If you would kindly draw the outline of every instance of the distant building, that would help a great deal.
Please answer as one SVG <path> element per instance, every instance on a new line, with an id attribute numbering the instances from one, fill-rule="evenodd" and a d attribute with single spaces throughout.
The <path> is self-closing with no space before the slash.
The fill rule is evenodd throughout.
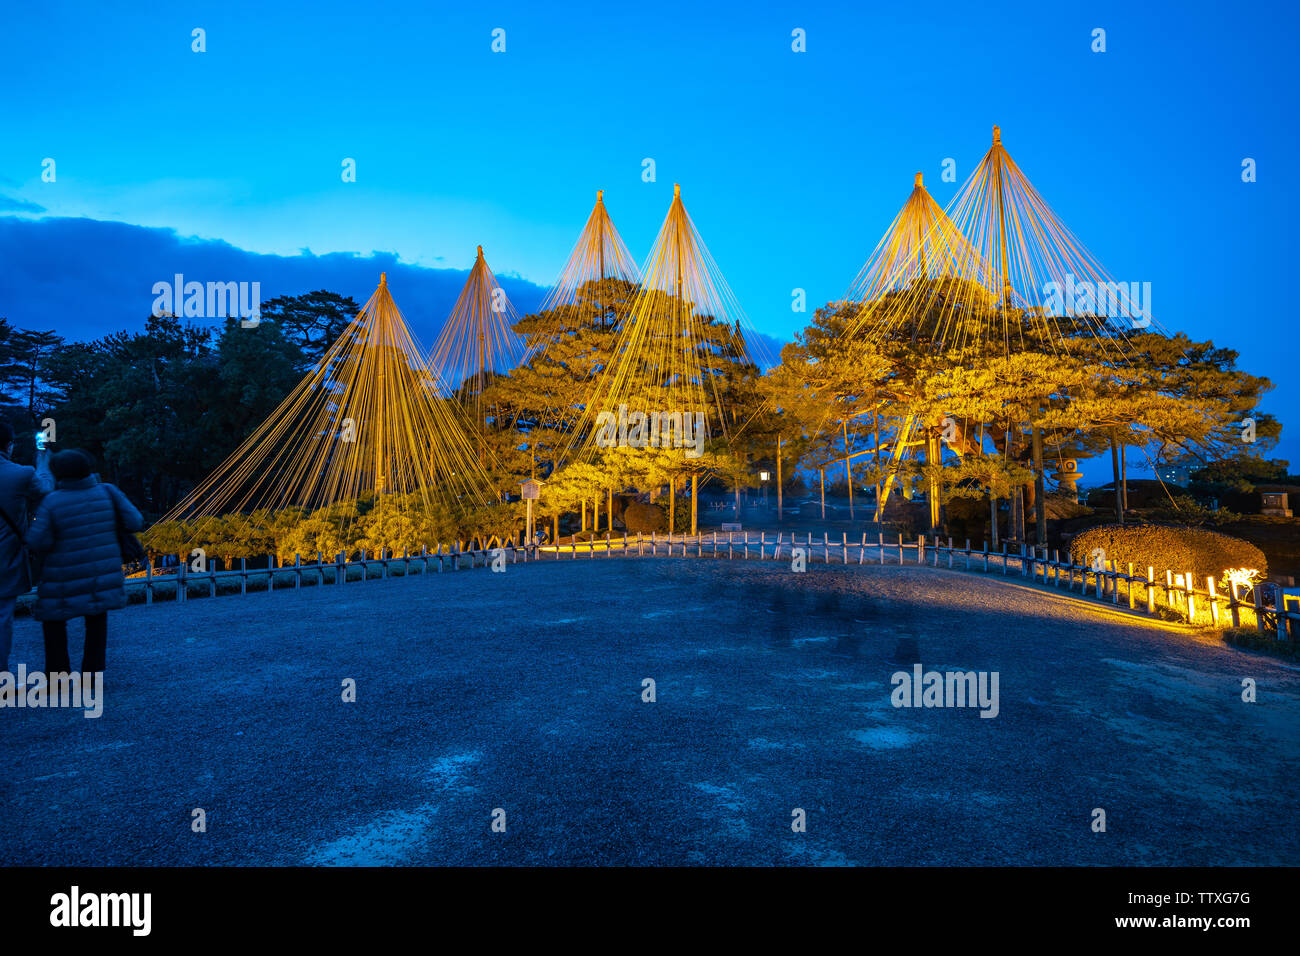
<path id="1" fill-rule="evenodd" d="M 1164 483 L 1184 487 L 1190 482 L 1190 474 L 1187 465 L 1163 464 L 1156 467 L 1156 474 Z"/>

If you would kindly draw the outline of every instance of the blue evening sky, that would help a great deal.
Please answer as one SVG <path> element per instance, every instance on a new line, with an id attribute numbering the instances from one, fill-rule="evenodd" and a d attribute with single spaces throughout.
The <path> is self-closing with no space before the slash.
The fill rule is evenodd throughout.
<path id="1" fill-rule="evenodd" d="M 1290 371 L 1297 353 L 1286 290 L 1296 258 L 1296 15 L 1293 4 L 1160 3 L 849 4 L 662 3 L 224 3 L 11 4 L 0 34 L 0 213 L 55 230 L 61 217 L 79 217 L 167 229 L 262 254 L 384 253 L 416 268 L 467 269 L 481 242 L 495 271 L 545 286 L 555 277 L 599 189 L 635 257 L 644 258 L 678 181 L 687 207 L 754 326 L 787 340 L 808 318 L 791 312 L 791 289 L 806 288 L 811 307 L 842 295 L 922 170 L 935 198 L 946 204 L 986 149 L 996 122 L 1012 155 L 1059 215 L 1117 279 L 1152 282 L 1154 314 L 1162 325 L 1239 349 L 1243 365 L 1278 384 L 1269 406 L 1287 422 L 1300 405 Z M 152 301 L 145 280 L 170 278 L 171 264 L 161 255 L 125 290 L 109 276 L 96 277 L 77 319 L 41 313 L 40 299 L 15 292 L 0 308 L 16 324 L 94 335 L 116 330 L 120 296 L 141 319 Z M 60 260 L 20 275 L 0 257 L 0 291 L 80 283 L 114 252 L 87 247 L 83 229 Z M 1286 436 L 1278 454 L 1300 462 L 1300 443 Z M 958 184 L 939 181 L 946 157 L 956 159 Z M 357 183 L 340 181 L 343 158 L 356 159 Z M 807 31 L 807 53 L 791 52 L 792 29 Z M 1241 182 L 1245 157 L 1258 163 L 1258 182 Z M 190 51 L 195 27 L 206 30 L 207 53 Z M 1106 53 L 1089 50 L 1096 27 L 1106 29 Z M 491 52 L 493 28 L 505 29 L 506 53 Z M 40 181 L 46 157 L 56 160 L 56 182 Z M 641 181 L 646 157 L 656 160 L 657 182 Z M 337 289 L 363 299 L 368 287 Z M 302 289 L 263 288 L 264 297 Z"/>

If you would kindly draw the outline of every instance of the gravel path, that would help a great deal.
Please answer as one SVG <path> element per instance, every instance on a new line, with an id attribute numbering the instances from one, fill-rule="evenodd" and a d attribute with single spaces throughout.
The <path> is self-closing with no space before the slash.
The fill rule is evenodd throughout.
<path id="1" fill-rule="evenodd" d="M 511 565 L 504 575 L 481 570 L 127 609 L 111 619 L 106 707 L 99 720 L 60 710 L 0 709 L 6 768 L 0 781 L 0 862 L 7 864 L 1083 864 L 1300 864 L 1300 837 L 1292 821 L 1300 778 L 1300 669 L 1013 581 L 916 567 L 813 567 L 795 575 L 787 562 L 614 559 Z M 926 669 L 998 672 L 1000 713 L 992 720 L 969 708 L 894 708 L 890 676 L 919 660 Z M 41 667 L 38 626 L 28 619 L 17 624 L 14 662 Z M 1258 703 L 1241 702 L 1242 678 L 1257 681 Z M 192 810 L 206 810 L 207 833 L 191 831 Z M 1091 831 L 1094 807 L 1106 810 L 1106 833 Z M 643 677 L 656 681 L 656 702 L 641 701 Z M 340 700 L 346 677 L 357 681 L 356 703 Z M 806 813 L 807 832 L 791 832 L 794 809 Z M 505 812 L 505 833 L 490 828 L 497 807 Z"/>

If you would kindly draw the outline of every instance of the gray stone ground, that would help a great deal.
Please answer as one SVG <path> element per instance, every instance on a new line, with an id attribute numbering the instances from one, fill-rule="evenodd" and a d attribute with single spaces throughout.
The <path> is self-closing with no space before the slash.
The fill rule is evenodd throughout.
<path id="1" fill-rule="evenodd" d="M 7 864 L 1263 864 L 1300 864 L 1300 833 L 1294 825 L 1300 766 L 1300 669 L 1014 581 L 935 569 L 813 566 L 806 575 L 773 561 L 586 559 L 510 566 L 504 575 L 481 570 L 127 609 L 111 619 L 107 708 L 98 721 L 67 711 L 0 709 L 0 862 Z M 999 671 L 1001 714 L 989 720 L 968 709 L 896 709 L 889 704 L 890 677 L 907 659 L 904 638 L 913 638 L 925 668 Z M 38 625 L 21 620 L 14 658 L 41 667 Z M 1242 677 L 1258 681 L 1258 703 L 1241 702 Z M 342 680 L 358 681 L 357 703 L 340 701 Z M 657 703 L 640 701 L 644 677 L 657 681 Z M 208 833 L 190 831 L 196 806 L 208 813 Z M 807 811 L 807 833 L 791 832 L 792 809 Z M 1107 811 L 1107 833 L 1089 829 L 1095 807 Z M 493 808 L 506 810 L 506 833 L 489 829 Z"/>

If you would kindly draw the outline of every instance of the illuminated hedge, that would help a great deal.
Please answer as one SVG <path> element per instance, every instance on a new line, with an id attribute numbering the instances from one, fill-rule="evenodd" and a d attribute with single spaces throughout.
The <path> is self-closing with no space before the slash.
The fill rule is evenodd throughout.
<path id="1" fill-rule="evenodd" d="M 1263 573 L 1267 571 L 1267 559 L 1257 547 L 1244 540 L 1206 529 L 1157 525 L 1138 525 L 1132 526 L 1104 525 L 1088 529 L 1070 542 L 1070 557 L 1077 564 L 1088 564 L 1094 548 L 1104 549 L 1106 561 L 1114 561 L 1122 571 L 1130 561 L 1139 570 L 1152 565 L 1161 578 L 1166 569 L 1178 573 L 1190 571 L 1199 577 L 1211 575 L 1221 579 L 1225 568 L 1253 568 Z"/>
<path id="2" fill-rule="evenodd" d="M 632 502 L 626 508 L 623 518 L 628 534 L 638 534 L 662 533 L 668 530 L 666 511 L 657 504 L 650 504 L 639 502 Z"/>

